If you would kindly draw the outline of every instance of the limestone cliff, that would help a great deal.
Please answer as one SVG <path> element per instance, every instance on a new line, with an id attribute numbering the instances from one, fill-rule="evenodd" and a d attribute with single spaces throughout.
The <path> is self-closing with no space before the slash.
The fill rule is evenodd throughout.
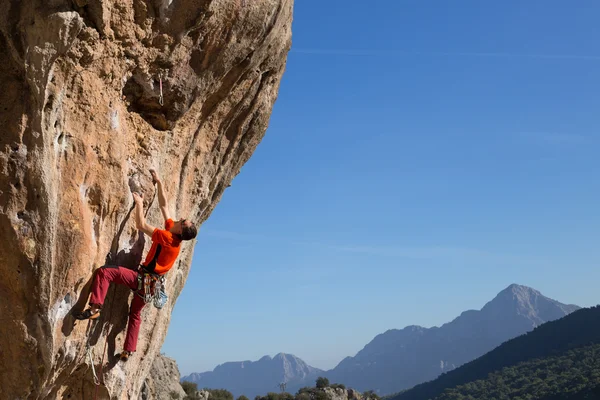
<path id="1" fill-rule="evenodd" d="M 180 374 L 176 361 L 160 353 L 154 360 L 151 370 L 142 387 L 139 400 L 170 399 L 177 398 L 184 399 L 186 394 L 180 382 Z"/>
<path id="2" fill-rule="evenodd" d="M 326 388 L 321 389 L 326 395 L 328 399 L 333 400 L 373 400 L 372 393 L 368 392 L 363 394 L 353 389 L 349 389 L 325 387 Z"/>
<path id="3" fill-rule="evenodd" d="M 293 0 L 0 0 L 0 252 L 0 399 L 109 398 L 137 398 L 165 336 L 173 306 L 185 282 L 190 266 L 195 241 L 184 244 L 180 258 L 166 279 L 170 300 L 163 310 L 145 306 L 138 350 L 126 364 L 115 362 L 113 354 L 121 350 L 130 294 L 129 289 L 109 289 L 104 316 L 97 322 L 75 322 L 69 312 L 84 308 L 93 271 L 108 262 L 134 267 L 149 248 L 149 240 L 136 231 L 130 212 L 132 206 L 131 187 L 143 190 L 149 223 L 160 225 L 160 214 L 148 170 L 155 167 L 162 176 L 174 216 L 204 222 L 229 184 L 254 151 L 266 130 L 290 48 Z M 93 370 L 98 373 L 101 386 L 94 385 Z"/>

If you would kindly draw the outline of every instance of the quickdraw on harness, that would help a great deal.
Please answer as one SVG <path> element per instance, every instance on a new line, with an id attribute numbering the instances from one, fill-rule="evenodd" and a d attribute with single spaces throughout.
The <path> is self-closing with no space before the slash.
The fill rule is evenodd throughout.
<path id="1" fill-rule="evenodd" d="M 138 272 L 138 286 L 136 294 L 142 298 L 146 304 L 150 302 L 158 309 L 162 309 L 168 300 L 168 296 L 165 291 L 165 277 L 154 273 L 149 272 L 140 265 Z"/>

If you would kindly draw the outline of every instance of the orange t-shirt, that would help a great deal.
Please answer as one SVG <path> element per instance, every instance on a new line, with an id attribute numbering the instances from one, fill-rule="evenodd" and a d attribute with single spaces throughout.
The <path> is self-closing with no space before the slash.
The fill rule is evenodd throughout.
<path id="1" fill-rule="evenodd" d="M 175 222 L 171 219 L 165 220 L 165 229 L 163 230 L 157 228 L 153 231 L 152 238 L 152 245 L 143 264 L 145 269 L 159 275 L 163 275 L 171 269 L 180 251 L 181 240 L 169 231 L 173 226 Z"/>

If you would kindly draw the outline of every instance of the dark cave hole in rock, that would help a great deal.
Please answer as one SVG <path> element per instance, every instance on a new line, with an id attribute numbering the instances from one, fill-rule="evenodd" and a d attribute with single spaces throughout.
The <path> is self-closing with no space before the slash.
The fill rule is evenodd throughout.
<path id="1" fill-rule="evenodd" d="M 137 113 L 145 120 L 156 129 L 162 131 L 171 129 L 174 125 L 173 121 L 167 119 L 169 109 L 166 101 L 161 107 L 158 97 L 154 95 L 149 95 L 145 92 L 143 87 L 137 82 L 134 76 L 129 79 L 123 89 L 123 95 L 128 103 L 127 107 L 128 111 Z"/>

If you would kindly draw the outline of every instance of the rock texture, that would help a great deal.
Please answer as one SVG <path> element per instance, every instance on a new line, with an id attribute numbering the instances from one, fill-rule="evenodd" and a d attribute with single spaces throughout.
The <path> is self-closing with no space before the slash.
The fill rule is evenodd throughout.
<path id="1" fill-rule="evenodd" d="M 180 383 L 180 373 L 176 361 L 161 354 L 155 358 L 149 375 L 146 379 L 141 390 L 140 400 L 167 399 L 172 399 L 174 394 L 177 398 L 182 399 L 187 395 Z"/>
<path id="2" fill-rule="evenodd" d="M 290 46 L 293 0 L 0 0 L 0 182 L 0 299 L 0 399 L 92 398 L 94 394 L 99 398 L 137 398 L 165 336 L 172 308 L 187 278 L 195 242 L 186 243 L 175 267 L 168 273 L 167 288 L 171 299 L 163 310 L 145 307 L 138 350 L 126 364 L 116 362 L 112 356 L 121 349 L 130 293 L 127 289 L 109 290 L 103 318 L 97 322 L 75 323 L 69 312 L 84 308 L 93 271 L 108 262 L 134 267 L 145 254 L 150 242 L 136 231 L 130 213 L 132 205 L 131 188 L 144 192 L 149 223 L 160 225 L 160 215 L 147 169 L 154 167 L 162 175 L 174 216 L 204 222 L 264 135 L 276 97 Z M 93 370 L 103 385 L 94 385 Z M 88 343 L 94 353 L 85 352 Z"/>
<path id="3" fill-rule="evenodd" d="M 224 388 L 231 392 L 236 398 L 243 394 L 251 399 L 258 395 L 265 395 L 269 392 L 279 392 L 278 384 L 286 382 L 286 391 L 294 393 L 303 386 L 313 386 L 316 380 L 324 371 L 310 366 L 295 355 L 280 353 L 274 357 L 266 356 L 257 361 L 228 362 L 218 366 L 213 371 L 200 373 L 193 373 L 182 378 L 184 380 L 196 383 L 199 388 L 208 388 L 215 389 Z"/>
<path id="4" fill-rule="evenodd" d="M 382 395 L 393 393 L 435 378 L 444 372 L 450 371 L 490 351 L 503 342 L 533 330 L 538 325 L 561 318 L 577 310 L 579 306 L 563 304 L 544 296 L 538 291 L 528 287 L 513 284 L 502 291 L 480 310 L 470 310 L 464 312 L 454 320 L 439 327 L 425 328 L 418 326 L 409 326 L 399 330 L 393 329 L 377 336 L 353 357 L 347 357 L 325 375 L 331 380 L 361 390 L 373 390 Z"/>
<path id="5" fill-rule="evenodd" d="M 209 400 L 210 396 L 210 392 L 206 391 L 207 390 L 198 390 L 195 395 L 197 399 L 198 400 Z"/>
<path id="6" fill-rule="evenodd" d="M 354 389 L 346 389 L 338 388 L 326 387 L 322 389 L 326 395 L 328 399 L 333 400 L 368 400 L 373 398 L 367 393 L 362 394 Z"/>

